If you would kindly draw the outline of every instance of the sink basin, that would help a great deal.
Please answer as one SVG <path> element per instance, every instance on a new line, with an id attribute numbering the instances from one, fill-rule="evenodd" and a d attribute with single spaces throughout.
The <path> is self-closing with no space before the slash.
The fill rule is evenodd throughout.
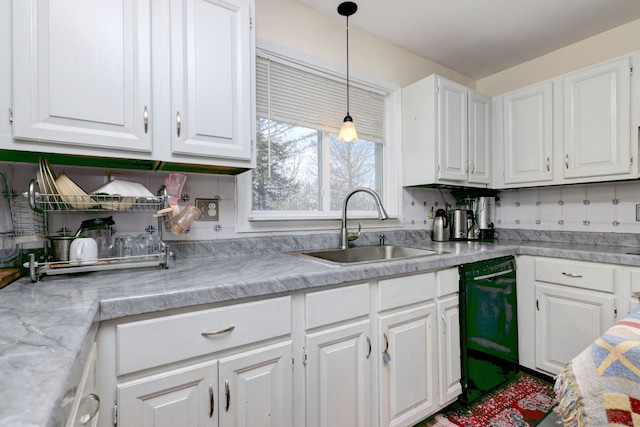
<path id="1" fill-rule="evenodd" d="M 299 253 L 299 255 L 308 256 L 332 264 L 348 265 L 381 261 L 386 261 L 404 259 L 442 254 L 441 251 L 426 249 L 419 249 L 400 246 L 386 245 L 384 246 L 372 246 L 358 247 L 346 249 L 336 249 L 312 251 Z"/>

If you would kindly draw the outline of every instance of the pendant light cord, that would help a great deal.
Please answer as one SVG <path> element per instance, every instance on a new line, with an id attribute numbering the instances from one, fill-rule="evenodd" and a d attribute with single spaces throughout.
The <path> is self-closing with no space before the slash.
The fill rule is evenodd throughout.
<path id="1" fill-rule="evenodd" d="M 349 85 L 350 80 L 349 71 L 349 17 L 347 14 L 346 21 L 346 39 L 347 43 L 346 50 L 347 58 L 346 62 L 347 68 L 347 116 L 350 116 L 349 109 L 349 98 L 350 94 Z"/>

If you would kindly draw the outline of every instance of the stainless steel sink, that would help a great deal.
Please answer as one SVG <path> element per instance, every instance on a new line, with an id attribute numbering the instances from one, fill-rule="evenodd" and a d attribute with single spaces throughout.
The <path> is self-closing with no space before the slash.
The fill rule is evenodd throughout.
<path id="1" fill-rule="evenodd" d="M 345 249 L 336 249 L 312 251 L 296 253 L 299 255 L 311 257 L 330 264 L 349 265 L 361 263 L 396 260 L 428 256 L 437 255 L 444 252 L 427 249 L 420 249 L 400 246 L 388 245 L 383 246 L 373 246 L 357 247 Z"/>

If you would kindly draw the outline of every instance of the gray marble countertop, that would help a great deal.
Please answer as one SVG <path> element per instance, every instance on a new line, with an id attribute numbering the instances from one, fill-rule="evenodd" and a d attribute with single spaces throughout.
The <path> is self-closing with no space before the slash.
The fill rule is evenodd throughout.
<path id="1" fill-rule="evenodd" d="M 447 252 L 429 257 L 347 266 L 331 266 L 303 257 L 280 253 L 176 261 L 169 269 L 150 268 L 46 277 L 38 283 L 31 283 L 28 278 L 23 278 L 0 291 L 0 426 L 50 426 L 62 424 L 68 413 L 90 346 L 94 339 L 99 321 L 164 310 L 314 288 L 359 280 L 446 268 L 462 264 L 509 255 L 524 254 L 636 266 L 640 266 L 640 255 L 627 255 L 632 249 L 626 247 L 530 242 L 507 242 L 488 244 L 474 242 L 440 243 L 425 241 L 405 245 L 420 248 L 431 248 Z"/>

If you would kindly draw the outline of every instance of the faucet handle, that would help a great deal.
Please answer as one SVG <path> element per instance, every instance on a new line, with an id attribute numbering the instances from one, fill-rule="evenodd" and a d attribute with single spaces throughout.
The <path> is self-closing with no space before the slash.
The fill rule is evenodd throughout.
<path id="1" fill-rule="evenodd" d="M 359 223 L 357 232 L 347 232 L 347 239 L 349 242 L 352 241 L 356 240 L 360 236 L 361 230 L 361 223 Z"/>

